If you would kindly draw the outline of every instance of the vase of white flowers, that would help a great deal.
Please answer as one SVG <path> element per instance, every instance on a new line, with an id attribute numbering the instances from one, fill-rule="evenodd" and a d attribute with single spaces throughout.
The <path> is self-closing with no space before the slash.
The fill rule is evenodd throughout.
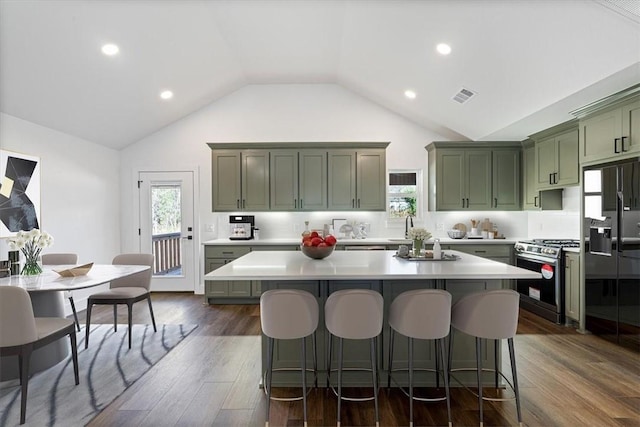
<path id="1" fill-rule="evenodd" d="M 429 239 L 431 237 L 431 233 L 424 228 L 415 227 L 408 230 L 408 237 L 413 240 L 413 257 L 419 257 L 424 244 L 424 241 Z"/>
<path id="2" fill-rule="evenodd" d="M 53 237 L 46 232 L 35 229 L 28 231 L 18 231 L 14 237 L 8 239 L 9 248 L 13 250 L 20 250 L 23 254 L 25 258 L 25 262 L 20 274 L 27 276 L 37 275 L 41 273 L 42 269 L 39 263 L 40 255 L 42 249 L 53 245 Z"/>

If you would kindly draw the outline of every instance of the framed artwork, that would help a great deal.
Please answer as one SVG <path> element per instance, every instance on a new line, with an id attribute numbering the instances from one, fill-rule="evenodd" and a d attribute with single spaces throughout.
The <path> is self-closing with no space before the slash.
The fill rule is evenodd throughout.
<path id="1" fill-rule="evenodd" d="M 21 230 L 30 230 L 34 228 L 40 229 L 40 161 L 39 157 L 4 150 L 0 150 L 0 238 L 13 236 L 17 232 Z"/>

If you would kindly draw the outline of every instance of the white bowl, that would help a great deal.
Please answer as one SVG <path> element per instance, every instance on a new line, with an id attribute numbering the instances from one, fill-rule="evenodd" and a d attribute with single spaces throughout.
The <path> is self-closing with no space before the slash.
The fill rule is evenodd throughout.
<path id="1" fill-rule="evenodd" d="M 452 229 L 447 231 L 448 236 L 453 239 L 461 239 L 465 237 L 466 236 L 466 232 L 461 230 L 456 229 Z"/>

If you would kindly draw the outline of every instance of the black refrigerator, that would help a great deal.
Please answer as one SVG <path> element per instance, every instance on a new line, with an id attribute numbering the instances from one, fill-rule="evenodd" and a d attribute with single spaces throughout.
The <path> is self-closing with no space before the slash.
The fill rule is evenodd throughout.
<path id="1" fill-rule="evenodd" d="M 587 330 L 602 337 L 634 350 L 640 352 L 640 158 L 634 158 L 629 160 L 585 168 L 583 172 L 583 187 L 585 250 L 585 325 Z"/>

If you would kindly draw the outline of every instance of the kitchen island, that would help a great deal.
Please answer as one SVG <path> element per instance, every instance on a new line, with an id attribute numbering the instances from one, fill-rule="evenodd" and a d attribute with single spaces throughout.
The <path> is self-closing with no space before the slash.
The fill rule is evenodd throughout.
<path id="1" fill-rule="evenodd" d="M 445 251 L 460 258 L 455 261 L 410 261 L 395 257 L 396 251 L 336 251 L 323 261 L 307 258 L 301 251 L 255 251 L 247 254 L 205 275 L 205 280 L 216 281 L 245 280 L 261 280 L 263 290 L 291 288 L 307 290 L 315 295 L 321 308 L 317 334 L 318 367 L 320 371 L 319 385 L 326 384 L 326 353 L 329 335 L 324 326 L 323 307 L 328 295 L 337 290 L 354 288 L 371 289 L 381 293 L 384 299 L 385 321 L 378 350 L 381 373 L 384 377 L 387 368 L 389 330 L 386 320 L 390 304 L 397 295 L 408 290 L 430 288 L 446 289 L 452 294 L 454 303 L 462 296 L 470 292 L 503 288 L 504 279 L 539 278 L 541 274 L 458 251 Z M 473 338 L 455 333 L 452 368 L 475 366 L 475 343 Z M 295 341 L 277 341 L 274 351 L 274 368 L 299 365 L 299 343 Z M 366 367 L 369 363 L 368 343 L 351 342 L 345 348 L 345 367 Z M 432 342 L 421 342 L 415 345 L 416 356 L 415 367 L 434 368 L 435 356 Z M 370 374 L 350 373 L 343 378 L 345 386 L 365 386 L 370 383 Z M 299 374 L 286 372 L 274 376 L 274 386 L 296 386 L 299 382 Z M 396 340 L 394 366 L 406 366 L 406 340 L 399 336 Z M 486 352 L 483 356 L 484 366 L 493 366 L 496 355 L 490 346 L 485 346 Z M 417 385 L 433 385 L 435 380 L 434 374 L 417 376 Z M 474 374 L 458 376 L 463 382 L 473 384 L 476 378 Z M 263 336 L 263 367 L 266 360 L 266 342 Z M 488 374 L 483 378 L 489 385 L 493 380 L 493 376 Z M 311 355 L 311 342 L 307 353 Z M 399 375 L 399 383 L 405 383 Z"/>

